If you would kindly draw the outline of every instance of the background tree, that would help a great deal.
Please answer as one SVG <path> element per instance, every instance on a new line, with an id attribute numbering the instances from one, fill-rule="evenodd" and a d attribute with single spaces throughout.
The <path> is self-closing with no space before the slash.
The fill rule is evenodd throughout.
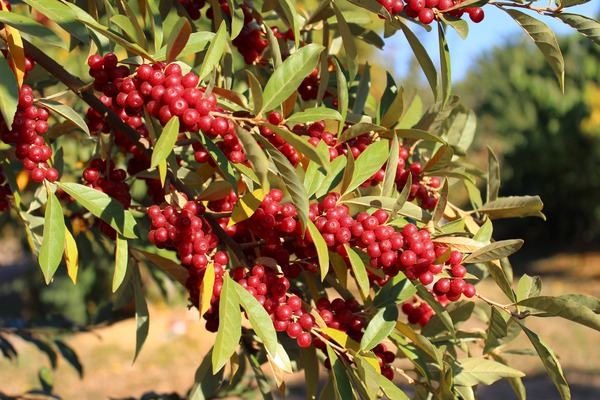
<path id="1" fill-rule="evenodd" d="M 481 147 L 490 142 L 502 157 L 503 184 L 500 191 L 505 195 L 539 194 L 544 202 L 547 221 L 506 221 L 498 227 L 507 236 L 512 232 L 521 232 L 525 237 L 542 243 L 565 248 L 578 248 L 599 244 L 600 190 L 600 127 L 598 123 L 598 93 L 600 82 L 600 47 L 577 34 L 558 39 L 566 59 L 565 95 L 561 95 L 560 89 L 555 83 L 555 77 L 541 54 L 528 43 L 522 42 L 498 48 L 481 58 L 457 89 L 466 102 L 480 116 L 478 130 L 481 134 L 476 143 Z M 491 75 L 498 79 L 487 79 Z"/>

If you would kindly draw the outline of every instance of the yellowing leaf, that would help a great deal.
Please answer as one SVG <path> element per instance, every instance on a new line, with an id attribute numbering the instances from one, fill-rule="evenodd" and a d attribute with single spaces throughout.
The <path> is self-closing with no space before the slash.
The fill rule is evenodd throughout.
<path id="1" fill-rule="evenodd" d="M 214 286 L 215 278 L 214 265 L 215 264 L 211 263 L 207 265 L 200 289 L 199 307 L 200 315 L 201 317 L 209 308 Z"/>
<path id="2" fill-rule="evenodd" d="M 247 193 L 239 199 L 232 211 L 231 217 L 228 226 L 234 225 L 251 217 L 254 213 L 259 207 L 266 194 L 262 188 L 260 188 L 253 191 L 254 192 Z"/>
<path id="3" fill-rule="evenodd" d="M 9 50 L 9 56 L 12 61 L 18 85 L 20 87 L 22 86 L 25 73 L 25 56 L 22 39 L 18 30 L 12 29 L 7 25 L 4 26 L 7 31 L 7 42 Z"/>
<path id="4" fill-rule="evenodd" d="M 334 328 L 323 328 L 322 331 L 324 333 L 341 346 L 347 349 L 354 350 L 352 351 L 359 352 L 360 350 L 360 344 L 349 337 L 346 333 Z"/>
<path id="5" fill-rule="evenodd" d="M 67 269 L 68 274 L 74 285 L 76 282 L 78 271 L 78 248 L 73 236 L 65 225 L 65 241 L 64 258 L 66 263 Z"/>

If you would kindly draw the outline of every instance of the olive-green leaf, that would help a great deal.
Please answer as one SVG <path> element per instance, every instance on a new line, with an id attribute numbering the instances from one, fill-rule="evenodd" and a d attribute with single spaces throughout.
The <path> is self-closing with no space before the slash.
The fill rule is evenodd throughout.
<path id="1" fill-rule="evenodd" d="M 215 162 L 219 171 L 223 177 L 227 180 L 236 194 L 237 194 L 237 179 L 235 175 L 235 170 L 228 158 L 224 155 L 222 151 L 205 135 L 200 131 L 196 134 L 207 151 Z"/>
<path id="2" fill-rule="evenodd" d="M 330 169 L 329 154 L 327 153 L 319 152 L 316 147 L 309 143 L 307 138 L 296 134 L 287 130 L 268 123 L 263 124 L 288 143 L 294 147 L 294 149 L 311 160 L 317 163 L 327 171 Z"/>
<path id="3" fill-rule="evenodd" d="M 221 370 L 234 352 L 238 346 L 241 335 L 241 324 L 240 301 L 232 279 L 227 275 L 223 275 L 223 288 L 220 296 L 219 309 L 219 326 L 215 341 L 212 357 L 212 366 L 214 374 Z"/>
<path id="4" fill-rule="evenodd" d="M 360 345 L 361 350 L 369 351 L 384 340 L 393 330 L 398 319 L 398 307 L 394 304 L 390 304 L 384 308 L 381 308 L 371 320 L 368 325 L 361 340 Z"/>
<path id="5" fill-rule="evenodd" d="M 52 111 L 60 115 L 74 124 L 83 131 L 89 136 L 90 134 L 89 129 L 85 121 L 77 111 L 66 105 L 56 101 L 45 99 L 37 99 L 36 103 L 51 110 Z"/>
<path id="6" fill-rule="evenodd" d="M 331 362 L 331 368 L 333 373 L 334 385 L 336 393 L 339 399 L 348 399 L 355 398 L 346 368 L 344 366 L 343 361 L 338 358 L 334 350 L 327 344 L 327 353 Z"/>
<path id="7" fill-rule="evenodd" d="M 308 109 L 293 114 L 286 119 L 286 123 L 291 126 L 294 124 L 301 124 L 329 119 L 334 120 L 341 121 L 342 117 L 340 113 L 336 110 L 328 108 L 322 106 L 320 107 L 308 108 Z"/>
<path id="8" fill-rule="evenodd" d="M 265 309 L 246 289 L 236 282 L 232 280 L 230 283 L 233 285 L 237 293 L 241 305 L 246 312 L 253 329 L 257 335 L 262 341 L 264 346 L 271 355 L 275 355 L 277 350 L 277 335 L 271 319 Z"/>
<path id="9" fill-rule="evenodd" d="M 406 277 L 402 274 L 399 274 L 394 277 L 379 290 L 373 300 L 373 306 L 377 308 L 382 308 L 392 304 L 398 304 L 411 298 L 416 293 L 416 289 Z"/>
<path id="10" fill-rule="evenodd" d="M 74 36 L 85 44 L 89 43 L 89 37 L 86 28 L 76 19 L 73 11 L 68 6 L 61 2 L 52 0 L 24 0 L 24 2 L 42 14 L 48 17 L 52 21 L 56 23 L 69 33 Z"/>
<path id="11" fill-rule="evenodd" d="M 399 19 L 398 21 L 405 35 L 411 48 L 425 75 L 433 93 L 437 99 L 438 91 L 438 72 L 432 60 L 421 42 L 413 32 L 404 24 Z"/>
<path id="12" fill-rule="evenodd" d="M 526 375 L 522 372 L 492 360 L 476 358 L 467 358 L 457 361 L 454 367 L 455 371 L 454 382 L 456 385 L 467 386 L 473 386 L 481 383 L 486 385 L 490 385 L 498 380 L 503 378 L 520 377 Z"/>
<path id="13" fill-rule="evenodd" d="M 551 15 L 561 20 L 565 23 L 569 25 L 574 28 L 584 36 L 592 40 L 598 44 L 600 44 L 600 24 L 598 21 L 588 17 L 576 14 L 568 13 L 557 13 Z M 563 1 L 564 4 L 568 1 Z"/>
<path id="14" fill-rule="evenodd" d="M 453 321 L 448 312 L 434 297 L 424 286 L 420 284 L 415 284 L 419 296 L 429 304 L 439 318 L 442 323 L 447 329 L 454 338 L 455 335 L 455 330 Z"/>
<path id="15" fill-rule="evenodd" d="M 62 259 L 65 243 L 65 227 L 63 211 L 60 202 L 54 193 L 49 193 L 44 217 L 43 240 L 39 251 L 38 260 L 47 285 L 50 283 Z"/>
<path id="16" fill-rule="evenodd" d="M 487 184 L 487 203 L 494 201 L 498 199 L 499 190 L 501 182 L 500 171 L 500 165 L 497 157 L 494 151 L 488 145 L 488 161 Z"/>
<path id="17" fill-rule="evenodd" d="M 291 26 L 294 36 L 295 46 L 298 47 L 300 38 L 300 19 L 295 9 L 294 4 L 291 0 L 283 0 L 279 2 L 279 4 L 283 11 L 288 22 Z"/>
<path id="18" fill-rule="evenodd" d="M 451 77 L 451 70 L 450 53 L 444 30 L 440 21 L 438 29 L 439 49 L 440 56 L 441 78 L 442 102 L 442 107 L 446 107 L 445 106 L 450 97 L 451 93 L 452 80 Z"/>
<path id="19" fill-rule="evenodd" d="M 591 1 L 592 0 L 557 0 L 556 2 L 559 6 L 564 8 L 587 3 Z"/>
<path id="20" fill-rule="evenodd" d="M 229 36 L 227 32 L 226 24 L 221 24 L 213 39 L 211 41 L 198 74 L 201 80 L 211 73 L 213 69 L 217 66 L 227 46 Z"/>
<path id="21" fill-rule="evenodd" d="M 306 77 L 312 72 L 317 65 L 321 51 L 325 48 L 319 44 L 311 43 L 301 48 L 285 60 L 273 73 L 266 84 L 263 95 L 264 103 L 261 111 L 268 111 L 277 107 L 295 91 Z"/>
<path id="22" fill-rule="evenodd" d="M 544 317 L 559 317 L 573 321 L 591 328 L 600 331 L 600 316 L 591 309 L 584 306 L 580 303 L 566 298 L 547 296 L 539 296 L 521 300 L 516 304 L 545 312 Z"/>
<path id="23" fill-rule="evenodd" d="M 488 328 L 486 332 L 486 339 L 483 354 L 488 354 L 492 350 L 503 344 L 503 340 L 506 336 L 508 327 L 507 322 L 504 317 L 501 313 L 496 307 L 492 307 L 491 312 Z"/>
<path id="24" fill-rule="evenodd" d="M 360 256 L 349 246 L 346 244 L 343 245 L 348 255 L 352 271 L 356 280 L 358 287 L 363 298 L 367 298 L 370 290 L 370 286 L 366 268 L 364 263 Z"/>
<path id="25" fill-rule="evenodd" d="M 150 326 L 148 309 L 145 297 L 142 288 L 141 278 L 139 270 L 136 266 L 135 268 L 132 268 L 133 272 L 133 286 L 135 302 L 136 337 L 136 347 L 134 357 L 134 362 L 137 359 L 146 340 L 149 332 L 149 324 Z"/>
<path id="26" fill-rule="evenodd" d="M 2 76 L 2 83 L 0 86 L 0 112 L 2 113 L 2 117 L 8 126 L 12 126 L 18 105 L 19 93 L 19 88 L 14 74 L 7 61 L 3 55 L 0 55 L 0 76 Z"/>
<path id="27" fill-rule="evenodd" d="M 59 187 L 75 199 L 81 205 L 95 216 L 103 220 L 116 230 L 120 234 L 129 239 L 138 238 L 134 231 L 137 223 L 129 210 L 125 210 L 122 204 L 104 193 L 80 184 L 68 183 L 57 183 Z"/>
<path id="28" fill-rule="evenodd" d="M 538 335 L 523 325 L 522 321 L 515 320 L 523 330 L 534 347 L 557 389 L 560 395 L 563 400 L 571 400 L 571 395 L 570 390 L 561 366 L 555 354 L 541 339 Z"/>
<path id="29" fill-rule="evenodd" d="M 302 229 L 304 230 L 307 226 L 309 209 L 308 194 L 307 194 L 303 184 L 291 163 L 277 148 L 267 140 L 261 136 L 258 137 L 277 168 L 278 172 L 291 196 L 293 204 L 295 205 L 296 209 Z"/>
<path id="30" fill-rule="evenodd" d="M 113 275 L 112 288 L 113 293 L 117 291 L 117 290 L 123 282 L 127 272 L 127 268 L 129 259 L 128 248 L 128 244 L 127 239 L 118 234 L 116 238 L 115 255 L 115 267 Z"/>
<path id="31" fill-rule="evenodd" d="M 463 260 L 464 263 L 469 263 L 486 262 L 503 258 L 508 256 L 516 252 L 522 247 L 524 241 L 520 239 L 514 239 L 510 240 L 504 240 L 492 243 L 477 250 Z"/>
<path id="32" fill-rule="evenodd" d="M 564 80 L 565 70 L 564 59 L 555 34 L 548 26 L 531 16 L 515 9 L 501 8 L 506 12 L 519 24 L 536 45 L 543 53 L 558 79 L 561 90 L 564 92 Z"/>
<path id="33" fill-rule="evenodd" d="M 383 16 L 387 19 L 390 19 L 389 11 L 378 2 L 374 0 L 349 0 L 349 2 L 354 4 L 365 9 Z"/>
<path id="34" fill-rule="evenodd" d="M 323 280 L 329 271 L 329 255 L 328 248 L 323 237 L 316 227 L 313 222 L 309 220 L 307 226 L 308 232 L 316 248 L 318 257 L 321 276 L 321 280 Z"/>
<path id="35" fill-rule="evenodd" d="M 268 178 L 269 166 L 269 162 L 264 150 L 259 145 L 252 134 L 241 127 L 235 125 L 235 131 L 245 151 L 247 157 L 252 164 L 254 172 L 255 172 L 263 188 L 268 190 L 269 186 Z"/>
<path id="36" fill-rule="evenodd" d="M 347 60 L 347 64 L 349 75 L 349 81 L 353 81 L 357 73 L 358 67 L 358 52 L 354 41 L 354 37 L 343 15 L 333 1 L 331 5 L 335 13 L 338 24 L 338 29 L 341 36 Z"/>
<path id="37" fill-rule="evenodd" d="M 215 34 L 212 32 L 200 31 L 202 32 L 197 32 L 191 33 L 185 46 L 179 54 L 180 57 L 184 57 L 192 54 L 196 54 L 202 52 L 207 46 L 210 43 L 214 40 Z M 167 47 L 165 46 L 155 53 L 153 56 L 156 60 L 163 61 L 166 59 Z"/>
<path id="38" fill-rule="evenodd" d="M 173 116 L 166 124 L 154 146 L 151 159 L 151 168 L 155 167 L 163 161 L 166 160 L 173 150 L 179 134 L 179 128 L 180 124 L 178 116 Z"/>
<path id="39" fill-rule="evenodd" d="M 192 28 L 186 17 L 180 17 L 174 25 L 170 34 L 167 40 L 166 51 L 166 63 L 168 64 L 174 61 L 178 57 L 181 52 L 186 46 L 192 31 Z"/>
<path id="40" fill-rule="evenodd" d="M 39 40 L 47 44 L 59 47 L 68 50 L 68 47 L 64 41 L 53 31 L 29 17 L 11 12 L 5 11 L 0 11 L 0 21 L 16 29 L 22 33 L 26 33 Z"/>
<path id="41" fill-rule="evenodd" d="M 488 215 L 492 220 L 496 219 L 507 218 L 536 216 L 545 220 L 545 216 L 541 211 L 543 207 L 543 204 L 539 196 L 512 196 L 508 197 L 500 197 L 486 203 L 480 208 L 477 211 Z"/>
<path id="42" fill-rule="evenodd" d="M 355 161 L 352 177 L 347 187 L 343 189 L 344 194 L 351 192 L 363 183 L 378 171 L 388 159 L 389 155 L 389 142 L 386 140 L 380 140 L 368 146 L 359 156 Z M 349 153 L 348 157 L 353 157 Z"/>

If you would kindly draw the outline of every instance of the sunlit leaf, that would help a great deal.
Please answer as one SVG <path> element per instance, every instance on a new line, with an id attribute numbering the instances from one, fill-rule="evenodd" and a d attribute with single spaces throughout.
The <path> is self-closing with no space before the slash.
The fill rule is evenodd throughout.
<path id="1" fill-rule="evenodd" d="M 186 46 L 188 40 L 192 32 L 192 28 L 190 24 L 186 18 L 180 17 L 174 25 L 170 34 L 167 40 L 166 51 L 166 63 L 169 64 L 173 62 L 178 57 L 181 52 Z"/>
<path id="2" fill-rule="evenodd" d="M 44 218 L 43 239 L 38 258 L 42 272 L 44 276 L 46 284 L 50 283 L 62 259 L 65 243 L 65 227 L 63 211 L 61 204 L 55 194 L 50 192 L 48 196 Z"/>
<path id="3" fill-rule="evenodd" d="M 239 297 L 235 289 L 233 281 L 228 275 L 223 275 L 223 286 L 220 297 L 219 308 L 219 326 L 215 341 L 212 357 L 212 364 L 213 374 L 222 369 L 238 346 L 241 334 L 241 315 L 239 307 L 240 305 Z"/>
<path id="4" fill-rule="evenodd" d="M 74 124 L 89 136 L 90 134 L 89 129 L 85 121 L 80 114 L 68 106 L 56 101 L 44 99 L 38 99 L 35 103 L 47 108 L 63 117 Z"/>
<path id="5" fill-rule="evenodd" d="M 115 255 L 115 267 L 113 275 L 112 286 L 112 293 L 116 292 L 117 290 L 123 282 L 126 274 L 129 259 L 128 244 L 127 239 L 118 234 L 116 238 Z"/>

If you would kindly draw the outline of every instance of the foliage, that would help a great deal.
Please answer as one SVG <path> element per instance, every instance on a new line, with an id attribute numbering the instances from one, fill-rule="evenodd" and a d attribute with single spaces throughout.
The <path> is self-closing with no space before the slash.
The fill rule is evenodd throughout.
<path id="1" fill-rule="evenodd" d="M 452 94 L 447 29 L 456 29 L 464 38 L 469 30 L 463 14 L 478 23 L 484 18 L 482 6 L 500 8 L 512 16 L 541 51 L 563 90 L 565 61 L 553 31 L 522 9 L 560 18 L 592 40 L 599 41 L 597 21 L 561 11 L 582 1 L 563 1 L 543 9 L 518 2 L 423 0 L 321 2 L 312 10 L 290 1 L 132 1 L 75 3 L 46 0 L 27 0 L 13 9 L 1 1 L 2 43 L 0 99 L 2 152 L 1 208 L 22 224 L 46 282 L 51 285 L 56 271 L 65 271 L 75 285 L 84 270 L 94 266 L 83 264 L 81 236 L 104 248 L 115 265 L 106 297 L 113 296 L 115 308 L 134 303 L 137 358 L 150 330 L 143 266 L 164 272 L 189 292 L 189 300 L 206 322 L 206 329 L 216 333 L 214 346 L 198 367 L 189 398 L 200 399 L 255 390 L 272 399 L 273 384 L 284 393 L 286 372 L 305 371 L 307 398 L 408 398 L 397 383 L 414 384 L 416 398 L 474 398 L 479 387 L 507 378 L 520 398 L 524 397 L 521 371 L 506 364 L 504 348 L 523 331 L 563 397 L 571 396 L 557 356 L 525 323 L 532 317 L 561 317 L 600 331 L 599 300 L 585 295 L 541 296 L 541 280 L 524 275 L 515 289 L 509 257 L 523 245 L 522 239 L 493 240 L 493 220 L 517 217 L 544 217 L 539 196 L 500 197 L 499 159 L 490 150 L 487 171 L 477 171 L 467 156 L 475 130 L 475 115 Z M 431 87 L 436 103 L 424 110 L 419 98 L 409 98 L 389 73 L 382 95 L 371 93 L 371 68 L 356 47 L 356 40 L 381 48 L 383 39 L 369 27 L 376 17 L 384 20 L 384 36 L 404 33 Z M 412 21 L 438 33 L 441 63 L 436 67 L 407 23 Z M 490 277 L 506 296 L 505 305 L 477 293 L 476 283 Z M 471 209 L 461 209 L 453 203 L 457 185 L 467 187 Z M 11 359 L 17 355 L 3 331 L 2 352 Z M 485 323 L 486 329 L 462 328 L 471 319 Z M 74 352 L 55 342 L 64 358 L 74 359 Z M 43 387 L 52 390 L 47 370 L 43 370 Z M 325 386 L 319 388 L 319 371 L 327 374 Z M 485 196 L 476 186 L 485 183 Z M 69 58 L 68 66 L 55 61 Z"/>
<path id="2" fill-rule="evenodd" d="M 538 194 L 544 200 L 544 212 L 549 219 L 545 224 L 511 221 L 513 229 L 518 229 L 528 238 L 536 238 L 559 246 L 598 243 L 600 210 L 596 200 L 600 195 L 600 176 L 596 166 L 600 161 L 600 129 L 597 118 L 597 95 L 600 73 L 597 66 L 600 55 L 598 45 L 578 35 L 573 35 L 559 40 L 565 56 L 567 70 L 564 96 L 559 95 L 552 72 L 546 67 L 543 58 L 524 43 L 496 50 L 481 60 L 457 90 L 464 95 L 464 101 L 473 106 L 481 122 L 478 128 L 482 135 L 480 142 L 494 143 L 503 155 L 503 180 L 502 191 L 503 195 Z M 499 78 L 493 80 L 484 78 L 492 75 Z"/>

